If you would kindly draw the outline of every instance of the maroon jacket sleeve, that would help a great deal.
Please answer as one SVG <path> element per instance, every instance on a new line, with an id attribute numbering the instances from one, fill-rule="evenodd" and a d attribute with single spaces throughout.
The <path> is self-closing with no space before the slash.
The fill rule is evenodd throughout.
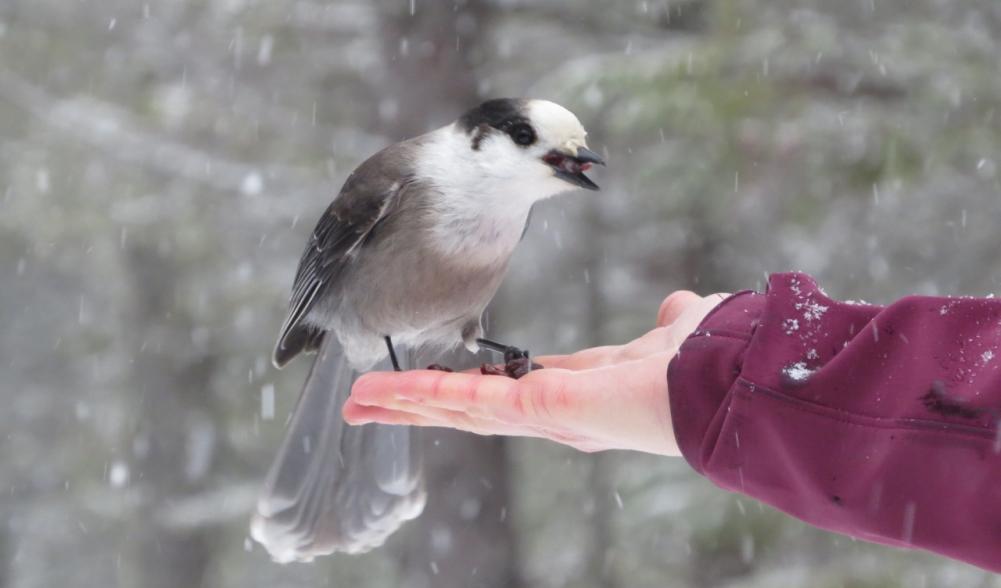
<path id="1" fill-rule="evenodd" d="M 681 451 L 691 466 L 721 487 L 756 498 L 816 526 L 882 544 L 926 549 L 1001 573 L 1001 438 L 997 426 L 1001 413 L 1001 299 L 908 297 L 886 307 L 838 302 L 827 297 L 807 275 L 781 274 L 770 277 L 767 294 L 737 293 L 715 309 L 683 345 L 668 370 L 673 425 Z"/>

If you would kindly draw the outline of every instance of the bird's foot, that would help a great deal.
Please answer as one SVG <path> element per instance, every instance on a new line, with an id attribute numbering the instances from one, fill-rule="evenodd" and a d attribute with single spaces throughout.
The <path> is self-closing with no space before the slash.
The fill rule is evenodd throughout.
<path id="1" fill-rule="evenodd" d="M 440 371 L 450 373 L 454 372 L 453 369 L 443 365 L 435 363 L 427 366 L 426 370 Z"/>
<path id="2" fill-rule="evenodd" d="M 520 378 L 535 369 L 543 369 L 542 365 L 532 362 L 528 351 L 517 347 L 500 343 L 487 339 L 479 338 L 476 342 L 486 348 L 503 354 L 504 362 L 503 367 L 490 364 L 481 364 L 481 373 L 485 375 L 501 375 L 516 379 Z"/>
<path id="3" fill-rule="evenodd" d="M 482 375 L 486 375 L 507 376 L 506 370 L 502 367 L 487 363 L 483 363 L 480 367 L 480 371 Z"/>
<path id="4" fill-rule="evenodd" d="M 543 369 L 543 366 L 532 361 L 528 350 L 524 350 L 513 346 L 509 346 L 504 349 L 503 354 L 505 362 L 504 370 L 507 375 L 514 379 L 519 379 L 531 371 L 539 369 Z"/>
<path id="5" fill-rule="evenodd" d="M 543 366 L 531 361 L 527 354 L 523 357 L 517 357 L 509 360 L 502 366 L 484 363 L 480 366 L 481 374 L 486 375 L 492 375 L 505 376 L 514 379 L 519 379 L 533 370 L 543 369 Z"/>

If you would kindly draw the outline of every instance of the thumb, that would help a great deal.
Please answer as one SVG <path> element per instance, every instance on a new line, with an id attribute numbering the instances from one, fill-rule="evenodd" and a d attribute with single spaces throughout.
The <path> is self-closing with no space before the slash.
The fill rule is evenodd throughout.
<path id="1" fill-rule="evenodd" d="M 665 298 L 660 307 L 657 318 L 657 326 L 663 327 L 672 324 L 687 308 L 702 298 L 693 292 L 681 290 L 674 292 Z"/>

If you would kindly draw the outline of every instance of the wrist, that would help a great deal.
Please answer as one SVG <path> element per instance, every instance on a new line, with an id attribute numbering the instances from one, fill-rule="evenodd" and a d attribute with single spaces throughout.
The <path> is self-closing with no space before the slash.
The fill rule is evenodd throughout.
<path id="1" fill-rule="evenodd" d="M 742 370 L 744 356 L 764 308 L 764 295 L 746 291 L 730 296 L 713 308 L 686 339 L 670 362 L 667 369 L 668 400 L 676 443 L 681 453 L 693 468 L 700 472 L 704 471 L 703 464 L 716 440 L 720 418 L 715 418 L 727 409 L 730 391 Z"/>

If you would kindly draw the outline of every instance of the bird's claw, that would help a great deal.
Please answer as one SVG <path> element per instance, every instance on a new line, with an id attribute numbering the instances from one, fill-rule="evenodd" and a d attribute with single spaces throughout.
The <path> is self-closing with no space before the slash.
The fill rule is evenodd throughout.
<path id="1" fill-rule="evenodd" d="M 499 366 L 492 364 L 487 363 L 483 363 L 480 367 L 481 374 L 486 375 L 507 376 L 505 369 Z"/>
<path id="2" fill-rule="evenodd" d="M 535 370 L 543 369 L 543 366 L 532 361 L 526 351 L 523 356 L 506 361 L 505 367 L 505 371 L 508 376 L 514 379 L 518 379 Z"/>
<path id="3" fill-rule="evenodd" d="M 480 366 L 481 374 L 486 375 L 490 375 L 505 376 L 514 379 L 519 379 L 533 370 L 543 369 L 542 365 L 532 362 L 526 351 L 523 356 L 514 358 L 507 360 L 503 366 L 494 365 L 485 363 Z"/>

